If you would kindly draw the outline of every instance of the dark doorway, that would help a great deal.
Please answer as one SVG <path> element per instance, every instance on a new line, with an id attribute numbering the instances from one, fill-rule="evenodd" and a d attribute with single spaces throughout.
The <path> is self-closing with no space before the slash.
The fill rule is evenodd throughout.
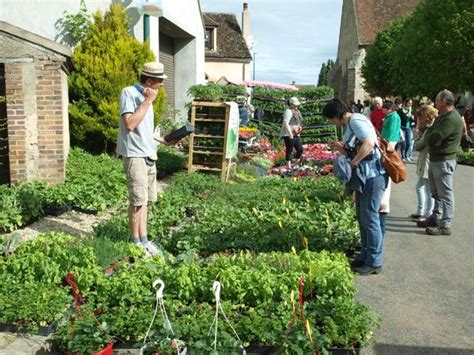
<path id="1" fill-rule="evenodd" d="M 175 84 L 174 55 L 174 39 L 171 37 L 161 32 L 160 31 L 159 41 L 160 54 L 159 52 L 160 61 L 164 64 L 165 73 L 168 77 L 164 82 L 164 86 L 166 91 L 167 97 L 167 105 L 171 106 L 171 108 L 175 108 Z"/>
<path id="2" fill-rule="evenodd" d="M 2 63 L 0 63 L 0 184 L 10 184 L 9 154 L 8 145 L 8 133 L 7 118 L 6 99 L 5 70 L 5 65 Z"/>

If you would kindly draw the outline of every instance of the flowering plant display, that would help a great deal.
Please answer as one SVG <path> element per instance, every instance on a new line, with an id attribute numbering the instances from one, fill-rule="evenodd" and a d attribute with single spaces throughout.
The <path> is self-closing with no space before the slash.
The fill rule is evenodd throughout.
<path id="1" fill-rule="evenodd" d="M 327 144 L 319 143 L 314 144 L 306 144 L 303 146 L 304 150 L 303 157 L 303 161 L 310 162 L 316 165 L 324 165 L 328 162 L 334 161 L 339 154 L 332 151 Z"/>

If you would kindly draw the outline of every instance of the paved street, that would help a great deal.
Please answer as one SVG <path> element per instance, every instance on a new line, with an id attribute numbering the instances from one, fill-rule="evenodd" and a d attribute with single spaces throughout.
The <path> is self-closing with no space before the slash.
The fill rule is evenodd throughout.
<path id="1" fill-rule="evenodd" d="M 410 163 L 409 168 L 409 178 L 407 182 L 392 187 L 391 212 L 387 225 L 387 232 L 385 244 L 385 263 L 383 273 L 379 275 L 359 277 L 357 282 L 359 300 L 372 306 L 383 318 L 382 326 L 376 334 L 376 343 L 364 350 L 364 354 L 474 354 L 474 167 L 459 165 L 455 173 L 455 217 L 452 229 L 453 235 L 448 237 L 429 236 L 413 222 L 408 219 L 408 215 L 415 212 L 416 206 L 415 186 L 417 178 L 415 172 L 416 163 Z"/>

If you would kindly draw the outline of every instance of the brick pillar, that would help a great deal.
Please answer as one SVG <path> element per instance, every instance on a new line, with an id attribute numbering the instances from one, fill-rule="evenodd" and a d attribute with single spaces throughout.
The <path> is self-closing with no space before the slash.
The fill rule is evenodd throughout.
<path id="1" fill-rule="evenodd" d="M 58 183 L 63 181 L 65 177 L 65 141 L 64 136 L 68 129 L 65 125 L 67 124 L 63 117 L 63 106 L 62 77 L 61 62 L 46 60 L 37 61 L 36 67 L 38 78 L 36 94 L 37 94 L 38 135 L 39 153 L 39 167 L 41 180 L 50 183 Z"/>
<path id="2" fill-rule="evenodd" d="M 64 135 L 68 133 L 67 121 L 64 117 L 64 96 L 63 87 L 65 83 L 61 68 L 61 62 L 43 58 L 37 58 L 36 62 L 5 64 L 5 74 L 7 105 L 7 115 L 9 142 L 10 183 L 14 184 L 24 181 L 40 180 L 52 184 L 62 182 L 65 177 L 65 164 L 68 141 L 64 139 Z"/>
<path id="3" fill-rule="evenodd" d="M 23 76 L 22 67 L 23 64 L 5 64 L 5 82 L 7 106 L 7 117 L 8 133 L 9 153 L 10 175 L 10 181 L 13 185 L 23 180 L 26 174 L 26 139 L 27 135 L 26 128 L 26 121 L 24 113 L 23 87 L 22 80 Z"/>

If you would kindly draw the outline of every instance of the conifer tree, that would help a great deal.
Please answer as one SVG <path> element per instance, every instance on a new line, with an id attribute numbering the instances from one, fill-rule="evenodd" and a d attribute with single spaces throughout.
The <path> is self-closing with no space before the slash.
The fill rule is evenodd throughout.
<path id="1" fill-rule="evenodd" d="M 119 96 L 122 88 L 130 85 L 139 80 L 139 73 L 143 63 L 154 60 L 154 56 L 147 43 L 141 43 L 132 37 L 128 31 L 129 27 L 129 20 L 122 6 L 113 3 L 108 11 L 103 15 L 99 12 L 95 12 L 86 38 L 75 48 L 72 58 L 74 69 L 69 78 L 70 100 L 71 143 L 82 147 L 91 152 L 113 152 L 115 148 L 118 134 L 119 116 Z M 164 113 L 166 98 L 166 94 L 163 87 L 154 103 L 155 118 L 156 124 Z"/>

